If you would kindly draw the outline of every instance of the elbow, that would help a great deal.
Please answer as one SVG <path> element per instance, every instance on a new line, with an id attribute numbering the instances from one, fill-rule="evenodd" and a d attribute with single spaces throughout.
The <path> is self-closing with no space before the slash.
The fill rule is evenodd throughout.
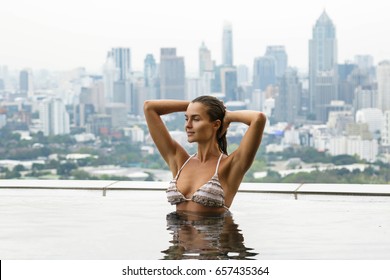
<path id="1" fill-rule="evenodd" d="M 262 112 L 258 112 L 255 117 L 255 121 L 258 123 L 260 123 L 264 128 L 267 119 L 266 115 Z"/>
<path id="2" fill-rule="evenodd" d="M 153 101 L 149 100 L 145 100 L 147 101 L 144 101 L 144 107 L 143 105 L 144 112 L 149 111 L 152 107 Z"/>
<path id="3" fill-rule="evenodd" d="M 256 112 L 252 120 L 251 126 L 253 123 L 254 127 L 255 125 L 262 133 L 265 127 L 267 118 L 265 114 L 262 112 Z"/>

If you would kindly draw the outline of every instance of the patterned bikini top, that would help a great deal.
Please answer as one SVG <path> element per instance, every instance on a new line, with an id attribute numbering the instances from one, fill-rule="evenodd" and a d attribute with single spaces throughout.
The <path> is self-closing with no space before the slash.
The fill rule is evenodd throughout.
<path id="1" fill-rule="evenodd" d="M 228 209 L 224 204 L 224 192 L 219 180 L 218 175 L 218 170 L 220 162 L 222 158 L 223 154 L 219 157 L 215 172 L 211 179 L 206 183 L 196 190 L 190 198 L 186 198 L 177 188 L 177 181 L 181 171 L 191 158 L 193 158 L 196 154 L 191 155 L 179 170 L 176 176 L 170 183 L 167 192 L 166 190 L 168 202 L 174 205 L 187 201 L 192 201 L 200 204 L 206 207 L 223 207 Z"/>

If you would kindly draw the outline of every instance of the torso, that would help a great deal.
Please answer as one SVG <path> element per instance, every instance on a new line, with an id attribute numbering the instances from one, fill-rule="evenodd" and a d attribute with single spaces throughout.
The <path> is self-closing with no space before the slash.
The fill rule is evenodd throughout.
<path id="1" fill-rule="evenodd" d="M 180 173 L 176 183 L 177 188 L 186 198 L 190 198 L 198 189 L 212 178 L 215 173 L 218 160 L 218 157 L 203 163 L 197 158 L 193 157 L 187 163 Z M 230 206 L 239 186 L 232 185 L 228 187 L 226 178 L 229 170 L 230 161 L 229 156 L 223 155 L 218 170 L 219 181 L 223 190 L 225 198 L 225 206 L 230 208 Z M 222 207 L 206 207 L 198 203 L 191 201 L 186 201 L 176 205 L 176 209 L 179 211 L 198 212 L 203 212 L 222 213 L 226 211 L 226 208 Z"/>

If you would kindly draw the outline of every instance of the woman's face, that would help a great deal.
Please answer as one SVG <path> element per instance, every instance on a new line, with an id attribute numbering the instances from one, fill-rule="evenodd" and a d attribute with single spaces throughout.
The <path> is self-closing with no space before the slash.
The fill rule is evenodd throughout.
<path id="1" fill-rule="evenodd" d="M 217 132 L 219 126 L 217 121 L 211 122 L 209 116 L 207 112 L 206 106 L 198 102 L 188 104 L 187 110 L 185 114 L 185 128 L 187 135 L 189 143 L 196 142 L 205 142 L 210 141 L 215 138 L 216 130 Z"/>

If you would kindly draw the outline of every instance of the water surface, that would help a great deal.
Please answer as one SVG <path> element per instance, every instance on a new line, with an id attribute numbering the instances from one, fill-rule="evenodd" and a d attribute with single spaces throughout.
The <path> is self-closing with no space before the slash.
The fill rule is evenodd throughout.
<path id="1" fill-rule="evenodd" d="M 275 195 L 252 193 L 238 193 L 231 208 L 232 216 L 220 220 L 184 219 L 180 217 L 169 215 L 174 209 L 166 200 L 165 191 L 152 191 L 130 190 L 107 191 L 105 196 L 98 190 L 70 190 L 0 189 L 0 259 L 74 259 L 153 260 L 173 258 L 245 258 L 286 260 L 295 259 L 390 259 L 390 201 L 372 197 L 316 196 L 299 196 L 297 201 L 292 195 Z"/>
<path id="2" fill-rule="evenodd" d="M 172 212 L 166 216 L 167 224 L 167 229 L 172 236 L 171 245 L 168 249 L 164 250 L 164 259 L 199 259 L 203 260 L 207 259 L 220 260 L 236 259 L 240 260 L 251 259 L 258 254 L 251 248 L 245 247 L 244 237 L 239 227 L 235 222 L 230 212 L 217 216 L 207 216 L 197 215 L 193 213 L 184 213 Z"/>

